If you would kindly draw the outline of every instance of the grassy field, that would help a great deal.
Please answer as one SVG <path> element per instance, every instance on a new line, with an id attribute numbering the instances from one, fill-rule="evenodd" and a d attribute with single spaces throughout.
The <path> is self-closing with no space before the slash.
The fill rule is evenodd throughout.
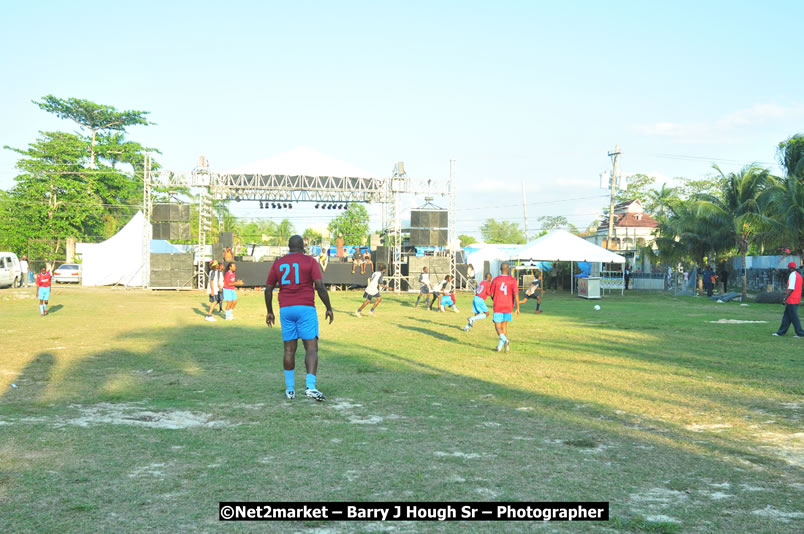
<path id="1" fill-rule="evenodd" d="M 490 320 L 481 321 L 469 334 L 461 331 L 471 306 L 469 295 L 459 296 L 460 314 L 430 312 L 412 307 L 416 295 L 387 296 L 375 317 L 350 317 L 359 302 L 360 293 L 332 293 L 335 323 L 321 326 L 319 385 L 328 401 L 284 400 L 280 332 L 265 326 L 262 293 L 241 291 L 235 321 L 204 322 L 205 297 L 199 292 L 151 292 L 55 287 L 51 315 L 40 319 L 32 290 L 0 289 L 0 532 L 450 532 L 804 532 L 804 339 L 770 337 L 781 317 L 781 305 L 716 304 L 705 299 L 636 294 L 604 298 L 598 313 L 590 301 L 547 293 L 540 316 L 529 303 L 510 327 L 511 354 L 493 352 L 496 341 Z M 313 501 L 332 500 L 611 501 L 611 520 L 606 523 L 218 523 L 217 507 L 220 500 Z M 297 358 L 297 388 L 304 389 L 303 359 Z M 768 323 L 716 324 L 720 319 L 764 321 Z"/>

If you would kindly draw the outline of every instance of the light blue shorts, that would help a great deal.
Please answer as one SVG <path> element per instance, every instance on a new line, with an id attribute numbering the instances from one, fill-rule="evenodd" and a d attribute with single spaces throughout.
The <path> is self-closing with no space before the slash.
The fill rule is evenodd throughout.
<path id="1" fill-rule="evenodd" d="M 451 297 L 449 295 L 446 295 L 442 296 L 440 301 L 440 305 L 445 307 L 448 306 L 453 306 L 453 302 Z"/>
<path id="2" fill-rule="evenodd" d="M 512 313 L 494 313 L 492 319 L 494 323 L 508 322 L 512 321 Z"/>
<path id="3" fill-rule="evenodd" d="M 223 300 L 226 301 L 236 301 L 237 297 L 236 293 L 234 289 L 228 289 L 224 288 L 223 291 Z"/>
<path id="4" fill-rule="evenodd" d="M 298 339 L 307 340 L 318 339 L 319 327 L 315 306 L 294 305 L 280 308 L 280 322 L 283 341 L 289 341 Z"/>
<path id="5" fill-rule="evenodd" d="M 489 310 L 484 300 L 478 296 L 474 296 L 473 301 L 473 312 L 476 314 L 485 313 L 487 314 Z"/>
<path id="6" fill-rule="evenodd" d="M 48 301 L 50 295 L 51 287 L 39 287 L 38 290 L 38 299 Z"/>

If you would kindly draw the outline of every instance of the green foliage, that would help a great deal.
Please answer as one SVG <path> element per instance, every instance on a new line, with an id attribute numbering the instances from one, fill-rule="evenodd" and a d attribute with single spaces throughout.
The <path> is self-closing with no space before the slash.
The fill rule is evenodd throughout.
<path id="1" fill-rule="evenodd" d="M 648 191 L 644 203 L 646 212 L 652 215 L 663 215 L 667 214 L 670 208 L 674 203 L 679 201 L 678 191 L 675 187 L 670 187 L 666 184 L 662 184 L 662 188 L 658 190 L 652 189 Z"/>
<path id="2" fill-rule="evenodd" d="M 460 245 L 462 248 L 474 243 L 478 242 L 477 241 L 474 237 L 467 235 L 463 235 L 463 234 L 458 236 L 458 237 L 460 241 Z"/>
<path id="3" fill-rule="evenodd" d="M 341 233 L 343 236 L 345 245 L 364 245 L 369 232 L 369 215 L 367 210 L 363 204 L 351 203 L 343 213 L 329 223 L 328 228 L 333 240 Z"/>
<path id="4" fill-rule="evenodd" d="M 517 223 L 506 221 L 497 221 L 494 219 L 487 219 L 485 223 L 481 226 L 481 231 L 484 242 L 491 243 L 523 244 L 527 241 L 524 233 Z"/>
<path id="5" fill-rule="evenodd" d="M 567 218 L 563 216 L 541 216 L 537 218 L 537 222 L 541 223 L 540 230 L 544 232 L 548 232 L 555 229 L 566 229 L 570 226 L 569 222 Z"/>
<path id="6" fill-rule="evenodd" d="M 792 136 L 784 141 L 780 142 L 777 148 L 777 156 L 780 166 L 785 170 L 785 177 L 790 177 L 800 181 L 804 181 L 804 134 L 797 134 Z"/>
<path id="7" fill-rule="evenodd" d="M 290 237 L 295 234 L 295 229 L 293 224 L 287 218 L 278 223 L 270 220 L 260 219 L 242 219 L 236 221 L 232 228 L 237 244 L 242 245 L 250 243 L 255 243 L 276 246 L 286 246 Z"/>
<path id="8" fill-rule="evenodd" d="M 36 105 L 63 118 L 71 119 L 92 132 L 92 136 L 60 132 L 40 132 L 40 137 L 25 149 L 4 146 L 22 156 L 15 166 L 22 171 L 0 205 L 0 245 L 18 252 L 30 253 L 32 258 L 51 261 L 63 255 L 66 237 L 97 240 L 109 237 L 128 221 L 142 203 L 142 176 L 146 151 L 159 152 L 125 138 L 125 127 L 135 124 L 148 124 L 144 118 L 145 112 L 117 112 L 114 108 L 76 99 L 61 100 L 49 95 Z"/>
<path id="9" fill-rule="evenodd" d="M 302 235 L 303 238 L 306 239 L 308 244 L 313 245 L 320 245 L 323 239 L 322 234 L 312 228 L 307 228 Z"/>
<path id="10" fill-rule="evenodd" d="M 615 197 L 615 203 L 628 202 L 635 200 L 639 200 L 644 203 L 647 199 L 648 193 L 651 187 L 655 182 L 656 178 L 642 174 L 637 174 L 627 177 L 628 185 L 627 189 L 619 189 Z"/>
<path id="11" fill-rule="evenodd" d="M 120 112 L 111 106 L 98 104 L 87 100 L 74 98 L 61 99 L 51 95 L 43 97 L 42 102 L 32 101 L 43 110 L 54 114 L 60 118 L 74 121 L 82 128 L 90 131 L 90 168 L 94 168 L 97 137 L 99 133 L 115 131 L 123 132 L 128 126 L 149 124 L 145 117 L 149 112 L 129 110 Z"/>
<path id="12" fill-rule="evenodd" d="M 686 199 L 692 198 L 698 195 L 717 195 L 721 191 L 725 184 L 722 175 L 715 175 L 706 177 L 698 180 L 685 178 L 679 178 L 680 184 L 676 191 L 679 198 Z"/>

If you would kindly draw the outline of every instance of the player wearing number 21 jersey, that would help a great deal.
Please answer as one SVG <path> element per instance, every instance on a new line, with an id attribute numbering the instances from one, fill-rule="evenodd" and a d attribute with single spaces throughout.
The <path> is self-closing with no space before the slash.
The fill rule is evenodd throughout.
<path id="1" fill-rule="evenodd" d="M 315 308 L 315 291 L 326 307 L 326 316 L 332 323 L 333 313 L 328 294 L 324 286 L 320 266 L 314 257 L 304 254 L 304 241 L 299 235 L 290 237 L 289 245 L 290 253 L 275 261 L 270 270 L 266 283 L 265 301 L 267 310 L 266 323 L 270 328 L 274 321 L 272 297 L 274 287 L 279 289 L 280 322 L 284 347 L 284 362 L 286 393 L 288 399 L 295 399 L 295 354 L 299 337 L 301 338 L 306 352 L 305 363 L 307 371 L 306 380 L 306 396 L 318 400 L 324 400 L 324 395 L 316 388 L 316 378 L 318 359 L 318 320 Z"/>
<path id="2" fill-rule="evenodd" d="M 492 319 L 499 337 L 499 342 L 497 348 L 498 353 L 504 346 L 507 353 L 510 349 L 510 343 L 507 337 L 507 325 L 512 319 L 512 314 L 515 306 L 517 315 L 519 314 L 518 285 L 516 279 L 509 275 L 510 265 L 506 262 L 501 265 L 501 274 L 492 280 L 490 294 L 493 300 L 493 314 Z"/>

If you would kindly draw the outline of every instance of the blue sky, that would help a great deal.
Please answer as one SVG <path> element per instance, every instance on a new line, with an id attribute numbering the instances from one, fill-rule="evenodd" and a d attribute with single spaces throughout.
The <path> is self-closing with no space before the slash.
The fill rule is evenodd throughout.
<path id="1" fill-rule="evenodd" d="M 29 102 L 46 94 L 84 98 L 124 109 L 149 110 L 155 126 L 131 128 L 129 137 L 162 150 L 162 165 L 175 170 L 191 170 L 200 154 L 205 154 L 214 169 L 225 170 L 305 145 L 378 175 L 388 175 L 396 161 L 403 160 L 410 175 L 447 178 L 450 158 L 457 161 L 459 183 L 457 231 L 479 236 L 479 226 L 488 216 L 522 222 L 520 184 L 525 179 L 531 229 L 539 215 L 565 215 L 577 226 L 586 226 L 605 204 L 598 174 L 611 166 L 607 151 L 621 145 L 623 172 L 655 175 L 661 183 L 679 176 L 702 178 L 715 162 L 728 172 L 755 160 L 775 169 L 775 146 L 781 140 L 804 129 L 804 101 L 800 21 L 804 19 L 804 3 L 798 2 L 269 2 L 4 2 L 0 3 L 0 73 L 0 145 L 23 146 L 35 139 L 38 130 L 74 130 L 74 125 L 51 117 Z M 15 154 L 3 150 L 0 156 L 0 189 L 13 185 Z M 313 212 L 303 209 L 294 212 L 297 229 L 327 223 Z M 256 207 L 237 206 L 240 216 L 272 216 Z"/>

